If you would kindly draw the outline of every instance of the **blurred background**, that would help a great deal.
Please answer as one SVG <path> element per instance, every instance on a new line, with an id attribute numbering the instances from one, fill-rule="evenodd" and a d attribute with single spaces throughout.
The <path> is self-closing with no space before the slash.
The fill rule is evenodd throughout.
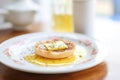
<path id="1" fill-rule="evenodd" d="M 117 10 L 119 6 L 119 0 L 96 0 L 96 11 L 97 15 L 108 16 L 113 16 L 114 15 L 114 11 Z M 13 0 L 0 0 L 0 8 L 5 6 L 13 2 Z M 38 0 L 33 0 L 36 1 Z M 116 5 L 117 3 L 118 5 Z M 116 10 L 114 10 L 114 9 L 115 9 Z M 119 12 L 119 11 L 118 10 L 118 12 Z"/>
<path id="2" fill-rule="evenodd" d="M 76 28 L 76 30 L 80 30 L 80 28 L 81 25 L 83 26 L 81 29 L 83 29 L 83 31 L 84 31 L 84 29 L 83 28 L 85 28 L 85 30 L 87 30 L 88 33 L 86 35 L 94 37 L 93 36 L 96 38 L 99 38 L 101 39 L 102 36 L 102 40 L 105 35 L 105 38 L 109 36 L 109 37 L 109 39 L 114 32 L 117 34 L 116 32 L 119 32 L 120 28 L 115 26 L 119 26 L 120 22 L 119 23 L 120 19 L 120 1 L 118 0 L 96 0 L 96 3 L 94 4 L 92 4 L 95 10 L 95 14 L 91 13 L 93 12 L 91 7 L 89 5 L 87 8 L 82 6 L 79 6 L 75 7 L 76 11 L 77 11 L 79 12 L 75 12 L 75 9 L 74 11 L 74 15 L 76 16 L 73 17 L 79 17 L 78 19 L 76 18 L 74 22 L 75 24 L 74 29 L 77 25 L 79 28 Z M 40 23 L 35 24 L 35 26 L 42 28 L 39 26 L 43 25 L 45 27 L 42 27 L 43 29 L 39 31 L 49 31 L 47 32 L 51 31 L 51 27 L 48 27 L 52 24 L 50 24 L 52 20 L 50 16 L 49 17 L 50 13 L 50 9 L 51 10 L 48 4 L 51 1 L 47 0 L 33 0 L 38 6 L 38 8 L 40 12 L 38 12 L 38 16 L 35 18 L 37 18 L 36 21 Z M 11 4 L 15 1 L 18 1 L 16 0 L 0 0 L 0 8 L 3 8 Z M 6 25 L 1 24 L 0 27 L 1 28 L 5 26 L 11 26 L 10 24 L 6 24 Z M 82 10 L 81 11 L 82 7 L 86 9 L 86 13 L 84 10 Z M 93 15 L 95 19 L 94 18 L 94 23 L 92 22 L 93 18 L 92 19 Z M 71 27 L 70 31 L 65 31 L 68 32 L 72 32 L 72 28 Z M 78 1 L 80 0 L 73 0 L 74 2 L 74 3 Z M 109 33 L 109 35 L 112 31 L 112 34 L 110 36 L 106 33 Z M 59 23 L 56 22 L 56 23 L 58 27 Z M 82 17 L 78 15 L 80 14 L 84 17 Z M 0 10 L 1 13 L 0 14 L 2 14 L 2 11 Z M 91 17 L 86 17 L 87 15 Z M 56 20 L 54 19 L 54 21 L 58 21 Z M 82 24 L 78 24 L 80 23 L 84 23 Z M 75 31 L 75 32 L 79 32 L 79 31 Z M 84 33 L 84 32 L 80 31 L 82 33 Z M 79 21 L 84 20 L 81 22 Z M 62 23 L 60 24 L 61 26 L 62 24 Z M 94 0 L 89 0 L 92 1 Z M 89 14 L 84 14 L 87 13 Z M 85 20 L 83 19 L 86 18 Z M 45 23 L 44 25 L 42 24 Z M 87 24 L 89 25 L 84 25 Z M 36 31 L 35 27 L 34 28 Z M 66 30 L 68 29 L 67 27 Z M 81 12 L 83 11 L 83 13 Z M 78 13 L 80 13 L 78 14 L 76 13 Z M 79 16 L 77 16 L 75 15 L 77 15 Z M 108 30 L 109 27 L 109 31 Z M 64 30 L 63 32 L 65 32 Z M 108 32 L 106 32 L 107 30 Z M 77 8 L 79 9 L 76 9 Z M 88 9 L 90 10 L 87 10 Z M 62 27 L 61 28 L 62 30 Z M 65 27 L 64 28 L 65 30 Z M 59 31 L 59 28 L 58 29 Z M 90 34 L 91 33 L 93 34 Z M 99 37 L 98 36 L 99 34 Z"/>
<path id="3" fill-rule="evenodd" d="M 106 16 L 112 16 L 114 14 L 114 7 L 117 7 L 116 5 L 114 5 L 114 2 L 116 1 L 116 2 L 120 0 L 96 0 L 96 2 L 97 4 L 96 4 L 96 12 L 97 12 L 97 15 L 104 15 L 104 16 L 106 15 Z M 0 7 L 6 6 L 7 5 L 13 2 L 13 0 L 0 0 Z M 34 1 L 37 1 L 37 0 Z M 119 6 L 118 7 L 119 7 Z"/>
<path id="4" fill-rule="evenodd" d="M 114 14 L 114 8 L 115 6 L 114 1 L 118 1 L 116 0 L 97 0 L 96 4 L 97 2 L 96 7 L 96 11 L 97 15 L 108 16 L 113 16 Z"/>
<path id="5" fill-rule="evenodd" d="M 94 14 L 96 20 L 93 21 L 95 22 L 95 25 L 98 24 L 97 22 L 99 22 L 99 21 L 97 21 L 97 20 L 100 20 L 101 18 L 104 19 L 104 21 L 102 20 L 104 22 L 104 21 L 108 21 L 109 22 L 111 20 L 119 22 L 120 18 L 119 16 L 120 15 L 120 11 L 119 8 L 120 7 L 119 4 L 120 4 L 120 1 L 119 0 L 96 0 L 96 4 L 94 4 L 95 14 Z M 45 23 L 46 25 L 43 26 L 50 26 L 50 23 L 51 23 L 51 17 L 49 16 L 50 15 L 50 10 L 52 10 L 49 8 L 48 3 L 51 2 L 48 0 L 45 1 L 45 0 L 33 0 L 38 5 L 38 8 L 40 12 L 38 13 L 39 15 L 37 16 L 37 19 L 36 19 L 39 22 Z M 7 6 L 13 3 L 13 2 L 15 2 L 16 0 L 0 0 L 0 14 L 2 14 L 1 8 L 5 8 Z M 94 23 L 90 22 L 90 20 L 86 22 L 88 22 L 88 25 L 83 25 L 83 26 L 88 26 L 89 25 L 90 26 L 90 28 L 87 27 L 87 28 L 90 29 L 91 31 L 94 32 L 93 30 L 91 30 L 90 28 L 93 28 L 93 27 L 91 27 L 91 26 L 93 26 L 92 24 Z M 80 16 L 79 19 L 76 20 L 75 18 L 74 21 L 77 22 L 75 23 L 75 26 L 80 25 L 80 24 L 77 23 L 78 20 L 81 18 Z M 93 13 L 89 13 L 92 12 L 92 8 L 87 8 L 90 9 L 88 12 L 86 11 L 86 13 L 88 13 L 88 14 L 93 14 Z M 50 31 L 50 27 L 46 27 L 46 28 L 44 27 L 46 29 L 45 31 Z M 75 16 L 78 15 L 76 14 L 75 10 L 73 14 L 75 15 L 74 17 L 78 17 L 78 16 Z M 80 12 L 84 10 L 82 10 L 78 12 L 81 13 L 82 16 L 84 13 Z M 88 18 L 92 20 L 91 17 L 85 17 L 85 18 Z M 77 0 L 73 0 L 75 4 L 75 1 L 77 2 Z M 107 22 L 104 23 L 106 26 Z M 93 15 L 88 15 L 88 16 L 93 16 Z M 86 20 L 83 20 L 84 23 Z M 49 25 L 46 24 L 46 21 Z M 45 11 L 45 9 L 48 9 Z M 83 16 L 86 16 L 87 14 Z M 89 24 L 89 21 L 91 24 Z M 79 31 L 76 31 L 76 32 L 79 32 Z M 1 26 L 3 26 L 2 24 Z M 77 8 L 77 7 L 74 7 Z M 69 31 L 66 31 L 69 32 Z M 43 5 L 43 4 L 45 4 Z M 79 7 L 81 9 L 81 8 Z M 83 19 L 83 17 L 82 18 Z M 57 25 L 57 26 L 59 26 Z M 43 30 L 44 31 L 44 29 Z M 18 0 L 19 1 L 19 0 Z M 54 0 L 53 0 L 54 1 Z M 91 0 L 92 1 L 92 0 Z M 46 4 L 46 5 L 45 5 Z M 82 7 L 82 6 L 81 6 Z M 46 7 L 46 8 L 45 8 Z M 84 8 L 85 8 L 85 7 Z M 77 9 L 76 9 L 77 10 Z M 49 11 L 48 10 L 49 10 Z M 90 11 L 91 10 L 91 11 Z M 1 17 L 1 16 L 0 16 Z M 48 18 L 49 17 L 49 18 Z M 109 19 L 109 20 L 108 20 Z M 97 22 L 96 21 L 97 21 Z M 6 26 L 6 25 L 5 25 Z M 97 27 L 97 26 L 96 26 Z M 61 27 L 62 28 L 62 27 Z M 48 28 L 49 28 L 49 29 Z M 64 28 L 65 29 L 65 28 Z M 47 29 L 48 29 L 48 30 Z M 81 31 L 82 32 L 82 31 Z M 89 31 L 88 31 L 89 32 Z M 89 33 L 88 34 L 89 34 Z M 91 36 L 91 35 L 90 35 Z"/>

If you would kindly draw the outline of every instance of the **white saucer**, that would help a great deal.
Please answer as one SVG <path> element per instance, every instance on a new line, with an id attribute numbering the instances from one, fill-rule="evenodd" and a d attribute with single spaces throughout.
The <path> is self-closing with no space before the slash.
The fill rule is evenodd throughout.
<path id="1" fill-rule="evenodd" d="M 4 30 L 12 28 L 12 24 L 8 22 L 4 22 L 6 23 L 0 23 L 0 30 Z"/>

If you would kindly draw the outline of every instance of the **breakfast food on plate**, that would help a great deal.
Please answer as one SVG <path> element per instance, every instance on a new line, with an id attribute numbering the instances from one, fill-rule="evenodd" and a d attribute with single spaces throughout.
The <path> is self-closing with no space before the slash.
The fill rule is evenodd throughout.
<path id="1" fill-rule="evenodd" d="M 80 50 L 83 48 L 80 48 L 73 43 L 72 41 L 58 38 L 55 39 L 51 39 L 43 41 L 41 41 L 37 42 L 34 46 L 34 53 L 32 54 L 30 54 L 24 57 L 25 59 L 26 60 L 31 63 L 39 65 L 55 65 L 53 66 L 60 65 L 64 65 L 71 64 L 77 61 L 78 60 L 82 59 L 85 55 L 84 56 L 85 52 L 84 50 Z"/>
<path id="2" fill-rule="evenodd" d="M 35 53 L 40 56 L 53 59 L 56 59 L 68 57 L 73 55 L 75 51 L 75 44 L 72 42 L 68 40 L 58 39 L 54 39 L 50 40 L 47 40 L 43 42 L 41 42 L 41 41 L 36 44 L 35 47 Z"/>

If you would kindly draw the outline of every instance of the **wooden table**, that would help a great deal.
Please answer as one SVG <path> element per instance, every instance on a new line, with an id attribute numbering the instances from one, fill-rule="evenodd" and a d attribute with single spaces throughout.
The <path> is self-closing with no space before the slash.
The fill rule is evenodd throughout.
<path id="1" fill-rule="evenodd" d="M 52 75 L 48 74 L 33 74 L 19 71 L 11 69 L 11 68 L 4 66 L 6 65 L 0 64 L 0 80 L 104 80 L 105 76 L 106 78 L 107 72 L 107 66 L 106 62 L 102 62 L 102 63 L 92 68 L 82 71 L 72 73 L 64 74 L 56 74 Z M 20 35 L 27 33 L 30 33 L 30 31 L 26 31 L 18 32 L 14 31 L 11 29 L 8 30 L 0 31 L 0 43 L 3 42 L 3 41 L 15 36 Z"/>

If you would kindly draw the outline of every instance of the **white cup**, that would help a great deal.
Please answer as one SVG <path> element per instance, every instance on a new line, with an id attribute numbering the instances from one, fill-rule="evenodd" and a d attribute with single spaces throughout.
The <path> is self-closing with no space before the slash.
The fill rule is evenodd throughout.
<path id="1" fill-rule="evenodd" d="M 74 22 L 75 26 L 74 24 L 75 28 L 75 32 L 80 33 L 87 34 L 85 35 L 92 36 L 93 32 L 94 21 L 95 15 L 95 0 L 73 0 L 74 2 L 73 1 L 74 5 L 73 3 L 74 9 Z"/>
<path id="2" fill-rule="evenodd" d="M 13 25 L 14 30 L 20 31 L 28 29 L 27 28 L 27 25 L 28 27 L 31 23 L 32 25 L 33 20 L 34 22 L 34 17 L 36 13 L 37 12 L 32 11 L 28 11 L 22 12 L 10 11 L 10 9 L 8 14 L 6 14 L 6 21 L 8 21 L 12 23 Z"/>

